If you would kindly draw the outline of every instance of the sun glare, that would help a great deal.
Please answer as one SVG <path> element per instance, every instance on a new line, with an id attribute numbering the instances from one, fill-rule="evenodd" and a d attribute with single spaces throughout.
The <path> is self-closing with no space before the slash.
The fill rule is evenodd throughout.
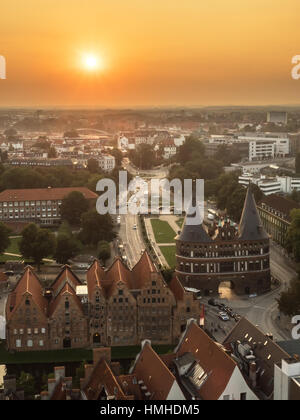
<path id="1" fill-rule="evenodd" d="M 102 63 L 99 57 L 93 54 L 87 54 L 83 56 L 83 65 L 86 70 L 90 71 L 94 71 L 98 70 L 102 68 Z"/>

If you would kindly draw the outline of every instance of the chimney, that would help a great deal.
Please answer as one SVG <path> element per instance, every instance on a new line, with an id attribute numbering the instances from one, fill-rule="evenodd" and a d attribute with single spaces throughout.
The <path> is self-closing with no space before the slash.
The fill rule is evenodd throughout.
<path id="1" fill-rule="evenodd" d="M 49 395 L 48 391 L 44 391 L 40 394 L 41 396 L 41 400 L 49 400 Z"/>
<path id="2" fill-rule="evenodd" d="M 110 366 L 111 360 L 111 348 L 107 347 L 103 347 L 101 348 L 94 348 L 93 351 L 93 362 L 94 366 L 102 359 L 104 359 Z"/>
<path id="3" fill-rule="evenodd" d="M 63 366 L 59 366 L 61 367 L 55 367 L 54 369 L 55 379 L 57 383 L 60 379 L 60 378 L 64 378 L 65 376 L 65 367 Z"/>
<path id="4" fill-rule="evenodd" d="M 251 362 L 253 363 L 250 363 L 249 372 L 249 376 L 251 383 L 252 387 L 255 388 L 256 388 L 257 384 L 257 373 L 256 375 L 257 366 L 255 362 Z"/>
<path id="5" fill-rule="evenodd" d="M 48 379 L 48 392 L 49 396 L 51 396 L 56 386 L 56 380 L 54 379 Z"/>

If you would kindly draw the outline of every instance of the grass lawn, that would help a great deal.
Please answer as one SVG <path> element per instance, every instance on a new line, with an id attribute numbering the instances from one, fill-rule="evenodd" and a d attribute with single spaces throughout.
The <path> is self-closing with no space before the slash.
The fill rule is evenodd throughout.
<path id="1" fill-rule="evenodd" d="M 175 238 L 176 234 L 174 230 L 171 227 L 168 222 L 157 219 L 151 219 L 151 223 L 152 227 L 155 237 L 156 243 L 175 243 Z"/>
<path id="2" fill-rule="evenodd" d="M 171 269 L 174 269 L 176 264 L 176 257 L 175 259 L 176 247 L 174 246 L 161 246 L 160 248 L 161 252 L 165 258 L 169 265 Z"/>
<path id="3" fill-rule="evenodd" d="M 176 223 L 181 229 L 182 227 L 184 222 L 184 218 L 183 217 L 179 218 L 177 221 L 176 219 Z"/>
<path id="4" fill-rule="evenodd" d="M 19 247 L 19 243 L 21 239 L 21 237 L 17 237 L 19 238 L 10 238 L 10 242 L 11 242 L 9 246 L 5 251 L 6 253 L 19 254 L 20 254 Z M 13 261 L 17 261 L 22 260 L 22 257 L 18 257 L 5 255 L 0 255 L 0 262 Z"/>
<path id="5" fill-rule="evenodd" d="M 92 350 L 88 349 L 76 349 L 60 350 L 44 351 L 22 352 L 18 352 L 14 354 L 7 352 L 3 339 L 0 343 L 0 364 L 4 364 L 49 363 L 74 362 L 86 361 L 88 362 L 92 361 Z M 130 346 L 126 347 L 112 347 L 112 359 L 116 360 L 127 359 L 134 359 L 140 351 L 141 346 Z M 165 354 L 171 352 L 175 346 L 165 345 L 153 346 L 153 347 L 158 354 Z"/>

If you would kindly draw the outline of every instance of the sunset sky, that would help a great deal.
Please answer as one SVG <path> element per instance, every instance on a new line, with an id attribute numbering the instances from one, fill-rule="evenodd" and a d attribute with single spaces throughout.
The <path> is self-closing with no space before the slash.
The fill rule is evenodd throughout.
<path id="1" fill-rule="evenodd" d="M 300 0 L 294 0 L 50 0 L 10 0 L 1 3 L 0 16 L 0 55 L 5 56 L 7 64 L 7 80 L 0 80 L 0 106 L 100 106 L 105 107 L 162 106 L 295 104 L 300 104 L 300 80 L 296 81 L 291 79 L 292 57 L 300 53 Z M 88 68 L 84 60 L 87 55 L 92 58 L 89 63 L 94 64 L 93 57 L 97 59 L 97 65 Z"/>

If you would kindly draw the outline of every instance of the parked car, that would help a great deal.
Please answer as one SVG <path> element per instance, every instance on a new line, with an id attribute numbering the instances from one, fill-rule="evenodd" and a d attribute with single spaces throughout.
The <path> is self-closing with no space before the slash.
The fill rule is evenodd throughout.
<path id="1" fill-rule="evenodd" d="M 216 307 L 217 305 L 216 301 L 213 299 L 209 299 L 208 302 L 209 305 L 212 306 Z"/>
<path id="2" fill-rule="evenodd" d="M 219 312 L 219 317 L 222 321 L 226 322 L 230 320 L 228 315 L 224 312 Z"/>

